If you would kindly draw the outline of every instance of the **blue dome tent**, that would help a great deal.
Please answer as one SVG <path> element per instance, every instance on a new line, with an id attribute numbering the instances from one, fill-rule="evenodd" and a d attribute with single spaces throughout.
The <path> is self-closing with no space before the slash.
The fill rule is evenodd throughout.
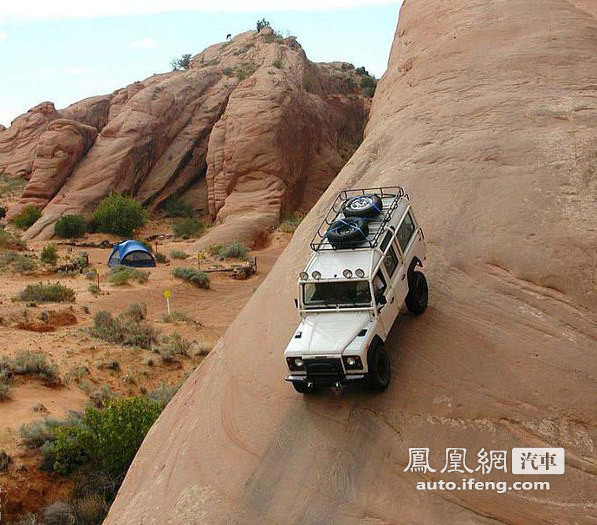
<path id="1" fill-rule="evenodd" d="M 107 266 L 112 267 L 120 265 L 136 267 L 155 267 L 156 265 L 154 257 L 151 253 L 144 245 L 137 241 L 131 240 L 127 240 L 114 245 Z"/>

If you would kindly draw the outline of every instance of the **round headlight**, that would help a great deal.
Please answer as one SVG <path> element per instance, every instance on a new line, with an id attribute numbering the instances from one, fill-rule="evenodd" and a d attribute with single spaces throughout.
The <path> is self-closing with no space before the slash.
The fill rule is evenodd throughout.
<path id="1" fill-rule="evenodd" d="M 348 279 L 350 279 L 352 276 L 352 271 L 349 269 L 345 269 L 343 272 L 343 276 Z"/>
<path id="2" fill-rule="evenodd" d="M 364 270 L 363 270 L 359 268 L 359 269 L 356 270 L 355 273 L 357 277 L 362 278 L 366 275 L 365 274 Z"/>
<path id="3" fill-rule="evenodd" d="M 299 274 L 299 278 L 302 280 L 308 280 L 309 276 L 308 273 L 304 272 L 302 272 Z"/>
<path id="4" fill-rule="evenodd" d="M 295 358 L 294 362 L 295 366 L 299 368 L 303 367 L 303 360 L 300 358 Z"/>
<path id="5" fill-rule="evenodd" d="M 312 279 L 319 280 L 321 277 L 321 273 L 319 271 L 315 271 L 310 275 L 314 278 Z"/>
<path id="6" fill-rule="evenodd" d="M 348 357 L 346 361 L 349 366 L 355 366 L 357 362 L 355 358 L 353 357 Z"/>

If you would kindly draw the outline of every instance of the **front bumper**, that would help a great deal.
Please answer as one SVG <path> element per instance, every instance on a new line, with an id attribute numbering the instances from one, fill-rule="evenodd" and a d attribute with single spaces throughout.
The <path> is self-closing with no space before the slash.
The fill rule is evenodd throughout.
<path id="1" fill-rule="evenodd" d="M 305 374 L 292 373 L 285 377 L 285 380 L 294 383 L 308 383 L 317 386 L 323 386 L 334 387 L 340 385 L 344 385 L 365 379 L 365 373 L 357 371 L 347 374 L 340 358 L 304 358 L 303 361 L 305 365 Z"/>

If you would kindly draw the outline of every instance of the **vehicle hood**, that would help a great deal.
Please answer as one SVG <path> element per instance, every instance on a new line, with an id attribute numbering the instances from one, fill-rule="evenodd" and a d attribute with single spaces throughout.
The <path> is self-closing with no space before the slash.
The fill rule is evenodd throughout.
<path id="1" fill-rule="evenodd" d="M 300 339 L 293 336 L 288 347 L 288 351 L 299 352 L 303 355 L 316 355 L 341 354 L 359 332 L 369 324 L 370 316 L 369 312 L 327 312 L 321 313 L 308 314 L 295 331 L 295 335 L 301 333 Z"/>

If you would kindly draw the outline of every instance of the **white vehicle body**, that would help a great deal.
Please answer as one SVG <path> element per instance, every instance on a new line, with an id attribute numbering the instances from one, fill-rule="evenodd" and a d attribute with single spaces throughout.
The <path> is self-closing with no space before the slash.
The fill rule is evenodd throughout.
<path id="1" fill-rule="evenodd" d="M 417 266 L 422 266 L 426 256 L 424 236 L 408 197 L 399 187 L 395 193 L 386 193 L 394 188 L 378 188 L 385 211 L 377 222 L 371 219 L 370 224 L 380 227 L 375 232 L 375 242 L 365 242 L 363 246 L 332 249 L 323 235 L 299 280 L 297 305 L 300 316 L 300 322 L 284 353 L 290 372 L 286 379 L 296 385 L 303 381 L 311 385 L 334 386 L 365 379 L 369 371 L 368 352 L 377 344 L 384 343 L 409 292 L 409 277 Z M 353 301 L 346 304 L 337 301 L 333 304 L 312 301 L 319 291 L 326 289 L 326 283 L 334 283 L 335 294 L 344 290 L 354 290 Z M 337 221 L 344 218 L 342 211 L 334 214 Z"/>

